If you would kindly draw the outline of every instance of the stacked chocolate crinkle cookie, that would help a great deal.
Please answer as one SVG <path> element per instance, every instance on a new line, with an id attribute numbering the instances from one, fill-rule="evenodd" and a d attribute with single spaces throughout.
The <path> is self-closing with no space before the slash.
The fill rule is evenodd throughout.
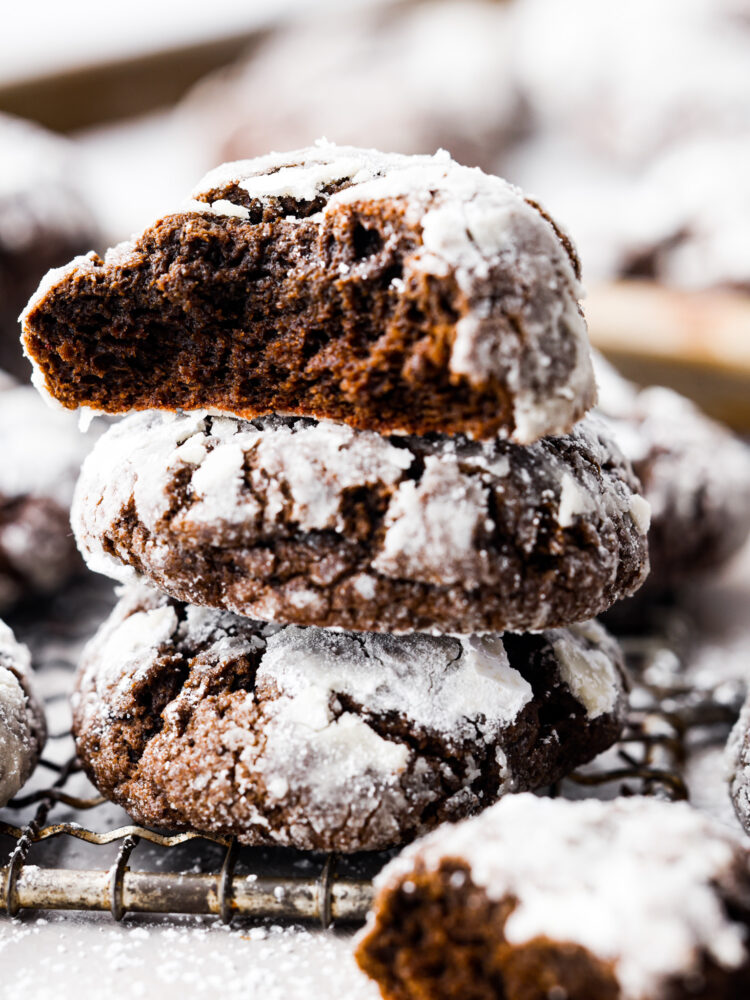
<path id="1" fill-rule="evenodd" d="M 84 465 L 72 517 L 79 547 L 91 567 L 126 583 L 119 605 L 86 649 L 76 684 L 75 729 L 80 757 L 99 789 L 144 823 L 236 835 L 240 841 L 352 852 L 395 846 L 445 821 L 476 813 L 504 794 L 547 785 L 612 744 L 622 726 L 626 684 L 619 647 L 592 618 L 638 587 L 646 575 L 648 508 L 629 465 L 597 419 L 585 415 L 596 397 L 586 331 L 579 305 L 578 262 L 569 240 L 539 206 L 503 180 L 455 164 L 447 155 L 407 157 L 321 144 L 313 148 L 224 166 L 204 179 L 188 204 L 101 259 L 92 253 L 49 275 L 24 313 L 24 340 L 38 386 L 65 406 L 133 414 L 107 431 Z"/>

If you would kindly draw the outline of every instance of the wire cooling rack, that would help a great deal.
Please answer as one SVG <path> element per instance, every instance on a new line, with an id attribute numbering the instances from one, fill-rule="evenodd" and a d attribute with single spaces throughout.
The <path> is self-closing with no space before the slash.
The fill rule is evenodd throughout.
<path id="1" fill-rule="evenodd" d="M 67 697 L 71 673 L 81 645 L 112 606 L 112 593 L 102 584 L 85 583 L 77 587 L 47 609 L 41 626 L 38 608 L 21 615 L 15 625 L 20 636 L 31 643 L 50 720 L 61 727 L 52 735 L 31 783 L 32 790 L 14 800 L 0 816 L 0 909 L 13 916 L 23 909 L 109 911 L 116 922 L 127 914 L 209 914 L 229 923 L 235 916 L 259 920 L 353 924 L 363 921 L 372 899 L 372 877 L 392 855 L 388 852 L 350 857 L 242 847 L 232 838 L 187 832 L 173 834 L 131 824 L 123 813 L 97 795 L 77 765 L 68 726 Z M 703 743 L 724 740 L 745 695 L 741 684 L 729 681 L 709 689 L 685 681 L 674 635 L 625 637 L 623 644 L 635 681 L 627 726 L 619 743 L 607 753 L 549 790 L 551 795 L 611 797 L 618 794 L 646 794 L 676 800 L 690 797 L 684 773 L 692 739 L 699 732 Z"/>

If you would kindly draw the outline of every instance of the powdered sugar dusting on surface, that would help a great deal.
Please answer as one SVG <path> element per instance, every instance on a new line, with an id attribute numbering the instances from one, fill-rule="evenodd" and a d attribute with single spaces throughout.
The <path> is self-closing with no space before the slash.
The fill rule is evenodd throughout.
<path id="1" fill-rule="evenodd" d="M 272 924 L 248 926 L 247 922 L 219 923 L 214 917 L 176 916 L 113 925 L 107 914 L 52 913 L 42 916 L 31 913 L 4 922 L 0 950 L 5 967 L 4 984 L 9 996 L 38 1000 L 49 1000 L 49 984 L 54 980 L 56 1000 L 88 1000 L 100 995 L 105 978 L 115 996 L 141 1000 L 151 1000 L 156 993 L 164 1000 L 220 995 L 225 1000 L 308 1000 L 312 995 L 318 1000 L 379 1000 L 379 990 L 357 968 L 351 953 L 350 935 L 345 931 L 320 932 L 303 926 Z"/>
<path id="2" fill-rule="evenodd" d="M 17 642 L 10 628 L 0 619 L 0 806 L 4 806 L 17 792 L 29 777 L 39 757 L 44 741 L 44 729 L 43 712 L 32 691 L 31 668 L 31 657 L 27 647 Z"/>
<path id="3" fill-rule="evenodd" d="M 389 505 L 386 521 L 386 532 L 381 550 L 372 563 L 373 568 L 387 576 L 399 576 L 403 571 L 425 581 L 449 584 L 458 582 L 470 590 L 481 583 L 482 564 L 487 562 L 487 553 L 476 553 L 474 542 L 480 527 L 488 515 L 488 491 L 475 476 L 462 474 L 455 454 L 442 456 L 429 455 L 425 460 L 424 472 L 418 483 L 406 480 L 400 484 Z"/>
<path id="4" fill-rule="evenodd" d="M 543 214 L 519 190 L 502 179 L 455 163 L 443 149 L 433 156 L 404 156 L 319 142 L 315 147 L 224 165 L 203 178 L 193 193 L 195 198 L 233 183 L 257 200 L 287 196 L 306 202 L 325 195 L 320 223 L 346 205 L 385 201 L 405 202 L 408 221 L 421 226 L 422 244 L 405 263 L 403 282 L 420 272 L 444 277 L 453 274 L 468 303 L 468 310 L 458 322 L 450 362 L 451 371 L 480 386 L 494 377 L 507 385 L 515 403 L 515 427 L 512 438 L 526 444 L 546 434 L 564 431 L 595 399 L 585 322 L 577 303 L 582 295 L 576 265 L 560 236 Z M 513 293 L 504 288 L 505 303 L 501 313 L 495 307 L 498 284 L 507 285 L 507 275 L 513 275 Z M 567 352 L 574 358 L 562 375 L 553 363 Z M 216 205 L 192 200 L 188 207 L 194 211 L 216 211 Z M 326 185 L 348 181 L 344 189 L 325 197 Z"/>
<path id="5" fill-rule="evenodd" d="M 596 718 L 613 710 L 617 702 L 619 677 L 617 668 L 616 643 L 600 625 L 593 621 L 549 633 L 562 678 L 578 701 L 584 705 L 590 718 Z"/>
<path id="6" fill-rule="evenodd" d="M 326 705 L 331 694 L 347 694 L 368 713 L 385 714 L 396 711 L 405 715 L 414 731 L 443 733 L 458 741 L 476 738 L 477 731 L 489 743 L 500 730 L 510 725 L 533 696 L 531 686 L 509 663 L 501 637 L 475 637 L 462 639 L 416 635 L 394 637 L 387 634 L 362 634 L 290 627 L 282 629 L 270 638 L 257 675 L 259 685 L 273 681 L 284 698 L 296 698 L 314 686 L 324 692 Z"/>
<path id="7" fill-rule="evenodd" d="M 511 895 L 519 901 L 504 927 L 508 942 L 519 946 L 540 936 L 581 945 L 600 958 L 614 963 L 624 1000 L 639 1000 L 656 995 L 669 976 L 700 972 L 701 952 L 707 952 L 722 968 L 737 968 L 746 958 L 745 929 L 728 916 L 714 884 L 731 884 L 733 863 L 747 866 L 746 854 L 736 837 L 685 803 L 667 803 L 639 797 L 612 802 L 551 800 L 524 794 L 507 798 L 474 819 L 444 827 L 404 850 L 375 880 L 380 890 L 406 879 L 415 863 L 435 871 L 444 859 L 462 859 L 469 866 L 472 881 L 495 901 Z"/>

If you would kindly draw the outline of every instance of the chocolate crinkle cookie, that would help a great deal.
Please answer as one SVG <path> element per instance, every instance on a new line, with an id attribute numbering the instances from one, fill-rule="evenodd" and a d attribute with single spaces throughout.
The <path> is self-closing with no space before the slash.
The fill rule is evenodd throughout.
<path id="1" fill-rule="evenodd" d="M 615 742 L 623 723 L 625 682 L 620 648 L 596 622 L 537 634 L 459 638 L 416 635 L 400 637 L 267 625 L 227 613 L 183 605 L 142 586 L 126 589 L 119 604 L 83 653 L 73 703 L 74 729 L 79 757 L 97 787 L 140 822 L 171 829 L 188 828 L 237 836 L 242 843 L 286 845 L 308 850 L 360 851 L 391 847 L 448 820 L 474 813 L 503 794 L 550 783 Z"/>
<path id="2" fill-rule="evenodd" d="M 70 530 L 69 511 L 76 479 L 91 442 L 79 432 L 73 414 L 52 411 L 31 387 L 19 385 L 0 371 L 0 611 L 24 598 L 52 593 L 84 568 Z"/>
<path id="3" fill-rule="evenodd" d="M 450 437 L 384 437 L 330 422 L 274 417 L 247 422 L 199 415 L 166 416 L 146 413 L 134 415 L 107 431 L 83 466 L 71 517 L 79 547 L 90 568 L 126 582 L 139 573 L 175 598 L 280 623 L 390 632 L 431 631 L 461 633 L 555 627 L 590 618 L 639 586 L 647 571 L 648 504 L 639 496 L 637 480 L 613 443 L 593 417 L 579 423 L 570 435 L 522 447 L 498 439 L 483 443 Z"/>
<path id="4" fill-rule="evenodd" d="M 31 677 L 31 657 L 27 647 L 17 642 L 11 630 L 4 622 L 0 620 L 0 806 L 5 806 L 25 783 L 33 771 L 40 756 L 46 740 L 46 728 L 43 710 L 33 691 Z"/>
<path id="5" fill-rule="evenodd" d="M 363 969 L 377 981 L 385 1000 L 552 1000 L 735 1000 L 750 995 L 750 865 L 746 847 L 726 828 L 686 805 L 641 798 L 577 802 L 522 795 L 505 799 L 476 818 L 442 828 L 407 849 L 377 876 L 375 905 L 358 945 L 356 958 Z"/>
<path id="6" fill-rule="evenodd" d="M 246 417 L 276 413 L 331 419 L 382 433 L 463 433 L 480 440 L 500 434 L 523 444 L 552 433 L 566 433 L 594 402 L 595 391 L 585 324 L 579 305 L 579 264 L 571 242 L 542 208 L 504 180 L 458 165 L 444 151 L 431 157 L 390 154 L 322 143 L 314 147 L 225 165 L 205 177 L 184 209 L 159 220 L 134 241 L 117 246 L 102 259 L 93 254 L 47 275 L 24 313 L 24 345 L 35 366 L 36 383 L 68 408 L 84 405 L 114 413 L 147 408 L 218 411 Z"/>
<path id="7" fill-rule="evenodd" d="M 749 695 L 733 728 L 728 741 L 726 751 L 727 778 L 729 782 L 731 799 L 738 817 L 745 830 L 750 834 L 750 697 Z"/>
<path id="8" fill-rule="evenodd" d="M 647 590 L 670 588 L 703 572 L 718 568 L 742 547 L 750 531 L 750 449 L 727 428 L 706 417 L 692 402 L 667 388 L 652 387 L 641 390 L 626 380 L 597 353 L 594 362 L 599 391 L 598 411 L 621 450 L 632 464 L 651 508 L 651 522 L 648 536 L 651 568 Z"/>
<path id="9" fill-rule="evenodd" d="M 30 370 L 19 344 L 18 316 L 46 271 L 63 264 L 76 254 L 88 251 L 99 243 L 99 231 L 80 178 L 80 164 L 70 143 L 33 123 L 0 113 L 0 308 L 0 367 L 26 380 Z"/>

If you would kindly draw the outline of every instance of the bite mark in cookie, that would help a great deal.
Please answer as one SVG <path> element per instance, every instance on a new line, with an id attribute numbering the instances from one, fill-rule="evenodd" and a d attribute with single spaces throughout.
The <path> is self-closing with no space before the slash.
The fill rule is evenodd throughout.
<path id="1" fill-rule="evenodd" d="M 68 408 L 86 405 L 113 413 L 148 408 L 218 411 L 244 417 L 276 413 L 326 418 L 382 433 L 462 433 L 482 439 L 501 434 L 521 443 L 569 430 L 595 400 L 585 323 L 579 308 L 578 262 L 571 243 L 546 213 L 506 181 L 454 163 L 447 154 L 413 157 L 324 144 L 312 148 L 225 165 L 204 178 L 186 209 L 161 219 L 134 241 L 111 249 L 103 260 L 92 254 L 48 275 L 24 313 L 24 342 L 40 385 Z"/>
<path id="2" fill-rule="evenodd" d="M 565 995 L 580 1000 L 730 1000 L 745 995 L 750 985 L 747 933 L 750 925 L 750 869 L 748 853 L 735 835 L 687 805 L 642 798 L 578 802 L 521 795 L 507 798 L 475 818 L 436 831 L 405 850 L 376 878 L 376 901 L 356 953 L 361 967 L 378 982 L 385 1000 L 415 1000 L 419 997 L 471 1000 L 541 1000 Z"/>

